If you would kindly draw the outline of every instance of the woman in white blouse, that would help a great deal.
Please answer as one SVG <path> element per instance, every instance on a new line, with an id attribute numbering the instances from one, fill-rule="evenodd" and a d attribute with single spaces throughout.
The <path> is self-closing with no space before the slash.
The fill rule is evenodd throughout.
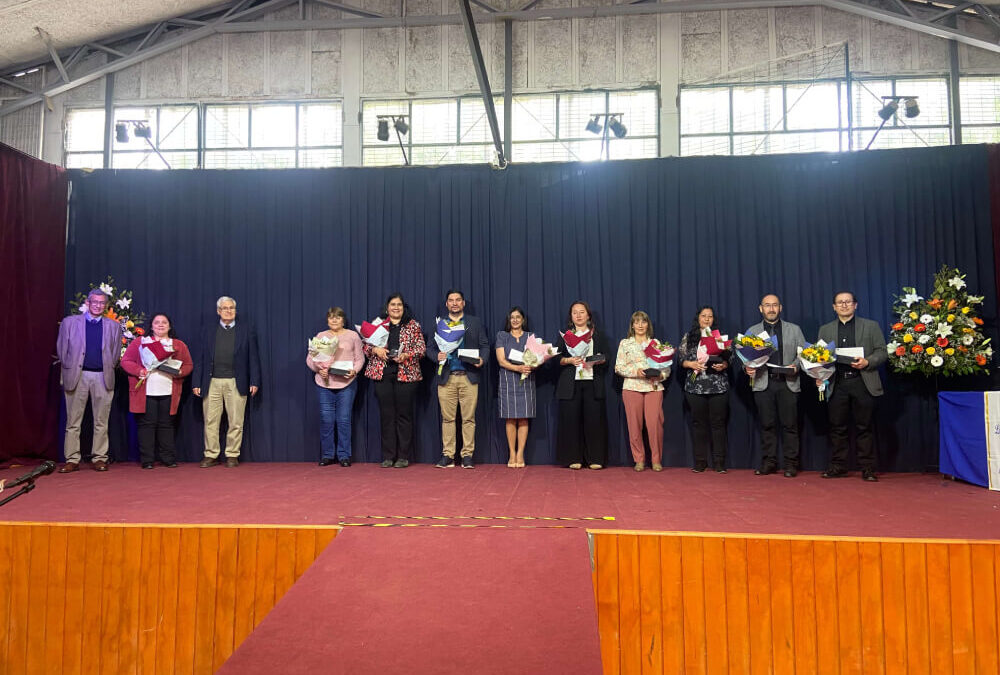
<path id="1" fill-rule="evenodd" d="M 631 317 L 627 337 L 619 343 L 615 369 L 617 374 L 624 378 L 622 395 L 625 408 L 631 451 L 636 471 L 643 471 L 645 467 L 645 450 L 643 442 L 643 428 L 644 420 L 650 444 L 652 469 L 657 472 L 662 470 L 662 459 L 664 418 L 662 406 L 664 389 L 663 383 L 669 375 L 669 368 L 660 370 L 654 375 L 647 375 L 647 359 L 643 351 L 653 337 L 653 329 L 648 315 L 642 311 L 635 311 Z"/>

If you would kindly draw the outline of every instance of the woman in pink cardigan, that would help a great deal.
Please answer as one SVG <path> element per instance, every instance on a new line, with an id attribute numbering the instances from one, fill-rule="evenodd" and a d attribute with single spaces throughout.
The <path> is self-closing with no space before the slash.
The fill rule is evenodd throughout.
<path id="1" fill-rule="evenodd" d="M 157 453 L 162 464 L 169 468 L 177 467 L 174 437 L 174 423 L 179 404 L 183 379 L 192 371 L 193 363 L 188 348 L 183 342 L 175 338 L 171 320 L 167 315 L 160 313 L 152 316 L 151 325 L 152 335 L 135 339 L 130 343 L 121 360 L 121 366 L 129 374 L 129 409 L 137 417 L 141 465 L 143 469 L 152 469 Z M 180 365 L 170 363 L 148 370 L 143 363 L 141 349 L 156 350 L 155 343 L 164 348 L 171 360 L 177 361 Z"/>

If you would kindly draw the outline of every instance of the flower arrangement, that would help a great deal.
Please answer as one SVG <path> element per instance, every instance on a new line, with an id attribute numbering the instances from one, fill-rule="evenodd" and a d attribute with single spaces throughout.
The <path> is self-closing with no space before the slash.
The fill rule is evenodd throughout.
<path id="1" fill-rule="evenodd" d="M 805 348 L 799 348 L 798 356 L 803 371 L 810 377 L 822 384 L 818 388 L 818 397 L 820 401 L 825 401 L 825 394 L 829 384 L 829 380 L 835 372 L 835 357 L 833 351 L 827 343 L 819 339 L 816 343 L 807 344 Z"/>
<path id="2" fill-rule="evenodd" d="M 755 349 L 764 349 L 766 342 L 762 337 L 758 336 L 740 334 L 737 337 L 737 346 L 742 347 L 747 347 Z"/>
<path id="3" fill-rule="evenodd" d="M 116 289 L 114 279 L 109 275 L 104 283 L 91 285 L 91 289 L 100 289 L 107 297 L 107 302 L 103 316 L 121 324 L 123 333 L 121 349 L 123 355 L 127 347 L 135 337 L 145 335 L 145 331 L 141 326 L 146 320 L 145 314 L 141 312 L 136 312 L 132 306 L 133 302 L 133 291 L 125 289 Z M 69 312 L 78 311 L 83 314 L 88 311 L 86 303 L 88 293 L 77 293 L 70 305 Z"/>
<path id="4" fill-rule="evenodd" d="M 307 350 L 313 361 L 321 367 L 329 367 L 332 363 L 339 344 L 339 339 L 335 336 L 323 336 L 310 338 L 307 344 Z M 329 375 L 323 375 L 323 380 L 328 380 Z"/>
<path id="5" fill-rule="evenodd" d="M 983 321 L 977 314 L 976 307 L 983 304 L 983 296 L 968 295 L 964 276 L 959 270 L 944 265 L 934 278 L 933 293 L 930 300 L 918 295 L 913 287 L 903 287 L 904 295 L 897 297 L 893 307 L 898 319 L 891 327 L 891 340 L 887 346 L 891 366 L 897 372 L 952 376 L 988 372 L 987 366 L 993 355 L 990 339 L 984 336 L 981 329 Z"/>

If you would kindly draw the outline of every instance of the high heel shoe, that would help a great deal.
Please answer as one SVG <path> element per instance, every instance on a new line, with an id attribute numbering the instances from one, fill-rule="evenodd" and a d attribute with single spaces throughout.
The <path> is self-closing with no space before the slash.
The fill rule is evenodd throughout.
<path id="1" fill-rule="evenodd" d="M 512 458 L 508 461 L 507 466 L 509 468 L 517 468 L 518 465 L 517 465 L 516 461 Z"/>

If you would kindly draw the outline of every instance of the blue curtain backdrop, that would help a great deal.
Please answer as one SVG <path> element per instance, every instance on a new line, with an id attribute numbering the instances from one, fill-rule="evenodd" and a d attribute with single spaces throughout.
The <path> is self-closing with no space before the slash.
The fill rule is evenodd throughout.
<path id="1" fill-rule="evenodd" d="M 249 171 L 103 171 L 73 174 L 66 297 L 110 275 L 133 292 L 141 310 L 171 314 L 179 336 L 197 352 L 200 326 L 215 321 L 214 302 L 223 293 L 237 299 L 240 318 L 254 321 L 259 334 L 264 377 L 262 390 L 249 408 L 243 458 L 260 461 L 311 461 L 319 458 L 317 394 L 304 362 L 306 340 L 324 327 L 326 308 L 344 306 L 353 325 L 376 315 L 389 291 L 400 290 L 428 335 L 450 286 L 465 291 L 468 312 L 483 318 L 491 335 L 503 327 L 506 310 L 515 303 L 526 310 L 532 331 L 554 341 L 574 299 L 588 300 L 598 323 L 617 346 L 633 310 L 644 309 L 652 316 L 657 336 L 678 343 L 700 303 L 714 304 L 722 331 L 733 335 L 758 320 L 762 293 L 780 293 L 786 319 L 800 324 L 811 341 L 821 324 L 832 319 L 831 296 L 836 289 L 853 289 L 859 300 L 859 314 L 890 325 L 892 297 L 904 284 L 926 289 L 942 262 L 961 268 L 972 290 L 986 295 L 987 329 L 994 330 L 996 305 L 986 147 L 968 146 L 831 155 L 821 154 L 739 158 L 698 158 L 512 166 L 502 171 L 483 166 L 424 168 Z M 878 445 L 882 470 L 923 470 L 937 464 L 933 388 L 922 381 L 889 375 L 889 392 L 878 408 Z M 745 376 L 734 376 L 729 454 L 732 467 L 750 467 L 760 462 L 753 407 Z M 506 442 L 496 408 L 497 365 L 491 363 L 479 393 L 477 461 L 506 462 Z M 529 463 L 554 462 L 556 367 L 539 375 L 539 415 L 532 425 L 527 456 Z M 431 462 L 440 454 L 440 421 L 431 363 L 426 360 L 417 406 L 417 460 Z M 826 411 L 808 386 L 801 399 L 804 469 L 823 468 L 828 457 Z M 379 461 L 378 410 L 371 384 L 362 377 L 354 414 L 354 459 Z M 691 453 L 679 379 L 674 374 L 666 398 L 665 464 L 689 465 Z M 200 401 L 186 388 L 180 415 L 179 456 L 191 462 L 202 454 Z M 612 464 L 630 462 L 618 380 L 608 399 Z M 120 387 L 113 419 L 117 457 L 128 457 L 126 390 Z M 985 378 L 948 386 L 986 388 Z"/>

